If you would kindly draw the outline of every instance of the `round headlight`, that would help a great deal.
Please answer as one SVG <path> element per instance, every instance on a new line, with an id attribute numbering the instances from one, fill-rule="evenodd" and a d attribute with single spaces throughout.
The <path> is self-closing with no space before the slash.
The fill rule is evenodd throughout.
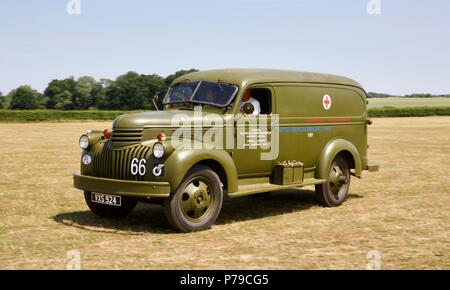
<path id="1" fill-rule="evenodd" d="M 80 147 L 84 150 L 85 150 L 89 147 L 90 141 L 88 136 L 86 135 L 82 135 L 79 140 Z"/>
<path id="2" fill-rule="evenodd" d="M 165 147 L 162 143 L 158 142 L 154 144 L 153 149 L 153 155 L 157 158 L 162 158 L 165 152 Z"/>

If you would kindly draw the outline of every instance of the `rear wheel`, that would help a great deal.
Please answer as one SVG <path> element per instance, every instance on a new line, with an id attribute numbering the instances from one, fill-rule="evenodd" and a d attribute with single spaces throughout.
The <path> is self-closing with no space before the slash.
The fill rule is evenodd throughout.
<path id="1" fill-rule="evenodd" d="M 223 199 L 223 192 L 220 180 L 217 174 L 208 167 L 204 166 L 195 166 L 185 177 L 176 191 L 172 193 L 170 198 L 165 201 L 165 212 L 167 218 L 174 228 L 182 232 L 186 232 L 199 231 L 207 229 L 215 222 L 221 210 Z"/>
<path id="2" fill-rule="evenodd" d="M 324 206 L 329 207 L 339 206 L 347 199 L 350 185 L 350 170 L 349 165 L 346 159 L 341 156 L 337 156 L 332 163 L 329 173 L 328 181 L 326 183 L 317 185 L 315 187 L 316 191 L 316 195 L 318 202 Z"/>
<path id="3" fill-rule="evenodd" d="M 91 201 L 91 192 L 85 191 L 84 194 L 86 203 L 92 212 L 99 216 L 109 218 L 113 218 L 120 217 L 124 216 L 128 214 L 136 207 L 137 201 L 128 197 L 121 196 L 121 206 L 108 205 L 97 203 Z"/>

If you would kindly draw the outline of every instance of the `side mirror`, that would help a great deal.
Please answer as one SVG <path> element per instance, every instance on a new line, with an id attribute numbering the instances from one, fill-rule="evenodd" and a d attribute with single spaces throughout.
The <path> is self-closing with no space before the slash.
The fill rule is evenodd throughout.
<path id="1" fill-rule="evenodd" d="M 253 104 L 249 103 L 245 103 L 243 106 L 242 111 L 246 114 L 248 115 L 253 114 L 254 110 L 254 108 Z"/>

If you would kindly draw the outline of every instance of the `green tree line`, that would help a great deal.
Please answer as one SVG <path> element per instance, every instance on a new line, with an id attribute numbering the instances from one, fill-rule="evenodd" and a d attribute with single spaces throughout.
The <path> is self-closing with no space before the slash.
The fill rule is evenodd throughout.
<path id="1" fill-rule="evenodd" d="M 5 96 L 0 91 L 0 109 L 24 110 L 39 109 L 78 110 L 100 109 L 107 110 L 130 110 L 155 109 L 152 100 L 155 95 L 160 96 L 156 105 L 161 105 L 162 98 L 173 80 L 178 77 L 190 72 L 197 71 L 195 68 L 189 70 L 181 70 L 164 78 L 155 74 L 148 75 L 135 73 L 131 71 L 123 75 L 118 76 L 115 80 L 104 79 L 96 80 L 92 77 L 88 76 L 83 76 L 76 79 L 73 77 L 52 80 L 43 92 L 39 92 L 28 85 L 24 85 L 14 89 Z M 402 97 L 424 98 L 439 97 L 450 97 L 449 95 L 413 94 Z M 368 98 L 377 98 L 400 97 L 387 94 L 368 92 Z"/>
<path id="2" fill-rule="evenodd" d="M 123 75 L 118 76 L 115 80 L 104 79 L 96 80 L 92 77 L 88 76 L 83 76 L 76 79 L 73 77 L 52 80 L 48 85 L 44 92 L 39 92 L 28 85 L 23 85 L 11 91 L 5 97 L 0 91 L 0 109 L 24 110 L 39 109 L 76 110 L 101 109 L 110 110 L 122 110 L 155 109 L 152 101 L 155 95 L 159 96 L 157 105 L 161 104 L 162 99 L 173 80 L 178 77 L 190 72 L 196 71 L 196 69 L 181 70 L 164 78 L 155 74 L 150 75 L 140 74 L 131 71 Z"/>
<path id="3" fill-rule="evenodd" d="M 450 97 L 450 94 L 446 95 L 441 95 L 425 94 L 421 94 L 415 93 L 417 94 L 403 95 L 393 95 L 381 93 L 368 92 L 367 95 L 368 98 L 383 98 L 396 97 L 415 98 L 425 98 L 444 97 Z"/>

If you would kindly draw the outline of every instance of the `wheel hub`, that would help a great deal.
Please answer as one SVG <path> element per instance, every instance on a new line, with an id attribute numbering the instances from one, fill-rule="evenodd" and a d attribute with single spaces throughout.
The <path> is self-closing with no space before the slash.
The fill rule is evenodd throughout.
<path id="1" fill-rule="evenodd" d="M 193 221 L 197 221 L 207 215 L 212 202 L 211 190 L 209 185 L 204 181 L 195 179 L 188 183 L 185 188 L 181 200 L 181 208 L 184 215 L 189 219 Z"/>
<path id="2" fill-rule="evenodd" d="M 338 195 L 340 190 L 342 186 L 348 184 L 349 180 L 349 179 L 344 172 L 339 164 L 337 164 L 332 167 L 330 174 L 329 181 L 329 183 L 331 191 L 334 195 Z"/>

